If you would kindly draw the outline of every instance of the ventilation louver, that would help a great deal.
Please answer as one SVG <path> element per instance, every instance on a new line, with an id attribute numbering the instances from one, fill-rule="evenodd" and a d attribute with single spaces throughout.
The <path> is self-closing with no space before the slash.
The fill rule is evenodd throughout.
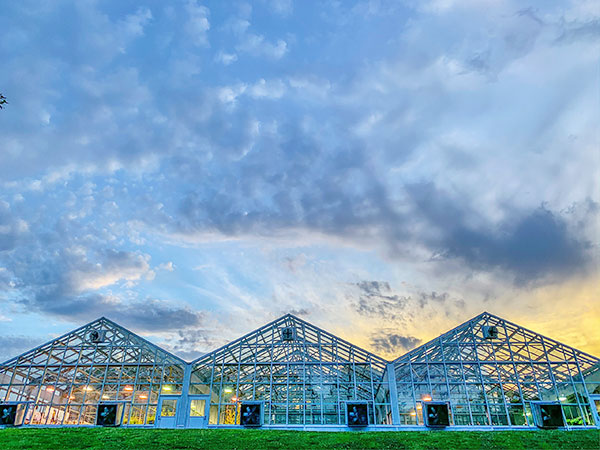
<path id="1" fill-rule="evenodd" d="M 483 333 L 483 337 L 486 339 L 497 339 L 498 337 L 498 328 L 495 326 L 483 326 L 482 329 Z"/>
<path id="2" fill-rule="evenodd" d="M 364 427 L 368 426 L 368 407 L 367 403 L 363 402 L 346 402 L 347 422 L 348 426 L 353 427 Z"/>
<path id="3" fill-rule="evenodd" d="M 118 426 L 118 404 L 99 404 L 98 407 L 96 421 L 96 425 L 101 426 L 107 427 L 111 427 Z"/>
<path id="4" fill-rule="evenodd" d="M 442 402 L 427 402 L 423 404 L 423 415 L 426 427 L 445 427 L 450 425 L 450 416 L 449 407 L 448 403 Z"/>
<path id="5" fill-rule="evenodd" d="M 262 402 L 242 402 L 240 406 L 240 425 L 247 427 L 260 427 L 262 424 Z"/>

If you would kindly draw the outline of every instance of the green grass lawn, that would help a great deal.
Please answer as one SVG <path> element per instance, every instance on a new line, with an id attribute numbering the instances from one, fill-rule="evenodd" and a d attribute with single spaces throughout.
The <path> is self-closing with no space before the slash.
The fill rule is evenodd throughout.
<path id="1" fill-rule="evenodd" d="M 145 450 L 194 449 L 226 450 L 233 449 L 276 449 L 280 448 L 301 449 L 478 449 L 484 450 L 501 449 L 546 449 L 550 450 L 567 449 L 600 449 L 600 430 L 562 431 L 506 431 L 484 432 L 448 431 L 362 432 L 314 432 L 259 430 L 159 430 L 105 429 L 92 428 L 84 429 L 0 429 L 0 450 L 15 449 L 141 449 Z"/>

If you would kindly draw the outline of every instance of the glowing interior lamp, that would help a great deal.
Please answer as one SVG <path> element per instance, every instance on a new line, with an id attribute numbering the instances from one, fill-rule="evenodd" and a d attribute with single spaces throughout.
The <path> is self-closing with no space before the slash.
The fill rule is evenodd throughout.
<path id="1" fill-rule="evenodd" d="M 133 387 L 131 386 L 125 386 L 123 390 L 126 391 L 130 392 L 133 391 Z"/>
<path id="2" fill-rule="evenodd" d="M 235 396 L 234 395 L 231 399 L 232 404 L 233 403 L 237 402 L 238 398 Z"/>
<path id="3" fill-rule="evenodd" d="M 416 410 L 421 410 L 422 408 L 422 404 L 418 403 L 416 407 L 418 409 Z"/>
<path id="4" fill-rule="evenodd" d="M 567 397 L 565 396 L 560 396 L 559 399 L 562 403 L 563 402 L 567 401 Z"/>
<path id="5" fill-rule="evenodd" d="M 101 398 L 105 399 L 109 399 L 110 397 L 109 395 L 105 394 L 101 396 L 103 397 Z"/>
<path id="6" fill-rule="evenodd" d="M 172 387 L 170 386 L 163 386 L 163 388 L 161 388 L 165 391 L 171 391 L 172 389 Z"/>
<path id="7" fill-rule="evenodd" d="M 145 394 L 142 394 L 138 397 L 141 399 L 146 399 L 149 397 Z"/>
<path id="8" fill-rule="evenodd" d="M 427 394 L 422 396 L 422 400 L 427 402 L 432 400 L 432 397 L 429 395 Z"/>
<path id="9" fill-rule="evenodd" d="M 226 393 L 232 393 L 233 391 L 233 389 L 231 388 L 225 388 L 224 391 Z"/>
<path id="10" fill-rule="evenodd" d="M 48 386 L 44 389 L 48 392 L 54 392 L 55 390 L 55 388 L 51 386 Z"/>
<path id="11" fill-rule="evenodd" d="M 89 386 L 85 386 L 84 389 L 86 391 L 93 391 L 94 389 L 94 388 L 88 385 Z"/>
<path id="12" fill-rule="evenodd" d="M 410 414 L 412 416 L 416 416 L 416 412 L 415 411 L 411 411 Z"/>

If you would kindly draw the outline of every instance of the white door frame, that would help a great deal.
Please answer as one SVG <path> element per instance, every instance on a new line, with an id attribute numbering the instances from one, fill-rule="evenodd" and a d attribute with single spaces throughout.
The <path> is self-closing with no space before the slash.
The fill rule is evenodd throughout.
<path id="1" fill-rule="evenodd" d="M 188 396 L 187 408 L 186 415 L 186 428 L 205 428 L 208 426 L 210 407 L 210 395 L 204 394 L 194 394 Z M 191 401 L 194 400 L 205 400 L 205 413 L 204 417 L 193 417 L 190 415 Z"/>
<path id="2" fill-rule="evenodd" d="M 161 428 L 174 428 L 176 427 L 182 400 L 181 395 L 160 395 L 157 407 L 156 420 L 156 427 Z M 162 405 L 164 400 L 177 400 L 176 407 L 174 416 L 162 417 L 161 413 L 162 411 Z"/>

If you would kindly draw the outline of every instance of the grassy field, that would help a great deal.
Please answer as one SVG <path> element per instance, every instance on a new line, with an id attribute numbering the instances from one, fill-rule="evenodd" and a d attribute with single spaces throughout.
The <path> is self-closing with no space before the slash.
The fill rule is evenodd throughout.
<path id="1" fill-rule="evenodd" d="M 152 430 L 104 429 L 0 429 L 0 449 L 61 449 L 141 449 L 145 450 L 194 449 L 226 450 L 233 449 L 277 449 L 282 448 L 301 449 L 470 449 L 490 450 L 495 449 L 522 449 L 526 450 L 545 449 L 551 450 L 568 449 L 600 449 L 600 430 L 564 431 L 507 431 L 485 432 L 413 432 L 345 432 L 341 433 L 258 430 Z"/>

